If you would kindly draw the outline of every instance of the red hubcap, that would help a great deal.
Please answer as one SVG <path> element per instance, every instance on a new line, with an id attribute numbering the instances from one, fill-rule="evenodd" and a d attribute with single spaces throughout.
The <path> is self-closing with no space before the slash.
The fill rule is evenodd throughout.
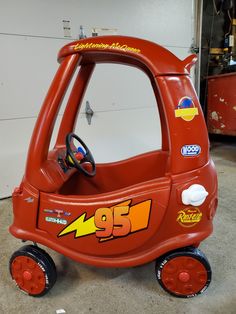
<path id="1" fill-rule="evenodd" d="M 186 256 L 180 256 L 172 259 L 167 262 L 164 266 L 162 270 L 162 281 L 165 287 L 171 292 L 180 295 L 184 295 L 184 296 L 198 293 L 206 284 L 207 280 L 207 273 L 206 269 L 202 263 L 198 260 L 194 258 Z"/>
<path id="2" fill-rule="evenodd" d="M 32 279 L 32 275 L 31 272 L 27 271 L 24 271 L 23 274 L 23 278 L 26 280 L 31 280 Z"/>
<path id="3" fill-rule="evenodd" d="M 190 280 L 190 276 L 189 273 L 185 272 L 181 272 L 178 277 L 180 281 L 184 282 L 188 282 Z"/>
<path id="4" fill-rule="evenodd" d="M 37 263 L 37 262 L 32 259 L 32 258 L 25 256 L 18 256 L 12 261 L 11 265 L 11 269 L 12 277 L 15 281 L 19 288 L 25 291 L 30 294 L 35 295 L 37 295 L 41 293 L 45 288 L 46 284 L 45 275 L 43 271 Z"/>

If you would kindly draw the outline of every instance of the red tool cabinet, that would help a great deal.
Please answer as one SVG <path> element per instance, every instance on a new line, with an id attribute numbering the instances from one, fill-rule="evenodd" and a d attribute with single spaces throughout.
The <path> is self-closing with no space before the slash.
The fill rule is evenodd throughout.
<path id="1" fill-rule="evenodd" d="M 234 73 L 230 73 L 213 76 L 208 78 L 208 91 L 207 114 L 207 121 L 208 129 L 209 133 L 227 135 L 231 135 L 236 136 L 236 72 Z"/>

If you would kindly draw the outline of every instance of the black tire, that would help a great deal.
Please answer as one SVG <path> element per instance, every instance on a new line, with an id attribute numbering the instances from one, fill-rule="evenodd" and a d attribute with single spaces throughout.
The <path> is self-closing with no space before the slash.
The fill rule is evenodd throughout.
<path id="1" fill-rule="evenodd" d="M 183 298 L 189 298 L 203 293 L 208 287 L 211 281 L 211 274 L 212 274 L 210 265 L 206 257 L 199 249 L 192 247 L 187 247 L 170 252 L 164 255 L 157 259 L 155 268 L 156 274 L 157 279 L 162 288 L 170 294 L 176 297 Z"/>
<path id="2" fill-rule="evenodd" d="M 27 245 L 22 247 L 18 251 L 14 252 L 10 259 L 9 264 L 9 268 L 12 279 L 13 279 L 18 287 L 24 292 L 31 296 L 40 297 L 44 295 L 52 288 L 55 283 L 57 278 L 57 274 L 56 267 L 52 259 L 47 252 L 40 248 L 36 246 L 32 245 Z"/>

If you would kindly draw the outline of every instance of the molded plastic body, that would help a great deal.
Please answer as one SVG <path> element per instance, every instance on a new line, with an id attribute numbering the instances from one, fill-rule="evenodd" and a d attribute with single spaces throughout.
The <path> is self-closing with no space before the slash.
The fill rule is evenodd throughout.
<path id="1" fill-rule="evenodd" d="M 59 56 L 60 66 L 47 95 L 35 126 L 29 149 L 25 173 L 22 183 L 13 193 L 14 219 L 10 231 L 15 237 L 40 243 L 53 249 L 78 261 L 99 266 L 112 267 L 124 267 L 138 265 L 151 261 L 171 250 L 191 245 L 196 246 L 212 233 L 212 222 L 217 204 L 217 180 L 214 166 L 209 156 L 209 148 L 207 131 L 200 105 L 189 77 L 189 69 L 195 60 L 195 56 L 191 56 L 182 61 L 165 49 L 153 43 L 136 38 L 117 36 L 107 36 L 84 39 L 70 44 L 61 49 Z M 105 164 L 97 164 L 97 175 L 92 178 L 85 177 L 74 169 L 63 169 L 60 162 L 65 156 L 65 138 L 68 133 L 73 132 L 77 117 L 88 82 L 96 64 L 106 62 L 121 63 L 137 67 L 146 73 L 152 84 L 160 115 L 162 131 L 162 149 L 130 158 L 122 161 Z M 79 68 L 62 120 L 54 149 L 49 152 L 49 145 L 56 118 L 64 94 L 73 75 Z M 182 192 L 195 184 L 201 184 L 209 194 L 200 206 L 184 205 L 181 198 Z"/>

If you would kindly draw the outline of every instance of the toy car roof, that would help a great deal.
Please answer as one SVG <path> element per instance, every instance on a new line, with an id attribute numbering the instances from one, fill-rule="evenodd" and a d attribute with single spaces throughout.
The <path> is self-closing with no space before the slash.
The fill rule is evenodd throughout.
<path id="1" fill-rule="evenodd" d="M 67 56 L 79 53 L 82 58 L 80 64 L 93 63 L 119 63 L 132 65 L 142 69 L 146 72 L 151 72 L 153 76 L 166 75 L 179 75 L 188 74 L 191 67 L 196 61 L 196 55 L 191 55 L 182 61 L 176 57 L 172 52 L 157 44 L 146 40 L 124 36 L 99 36 L 84 39 L 70 43 L 65 46 L 59 51 L 58 58 L 59 63 L 60 61 Z"/>

